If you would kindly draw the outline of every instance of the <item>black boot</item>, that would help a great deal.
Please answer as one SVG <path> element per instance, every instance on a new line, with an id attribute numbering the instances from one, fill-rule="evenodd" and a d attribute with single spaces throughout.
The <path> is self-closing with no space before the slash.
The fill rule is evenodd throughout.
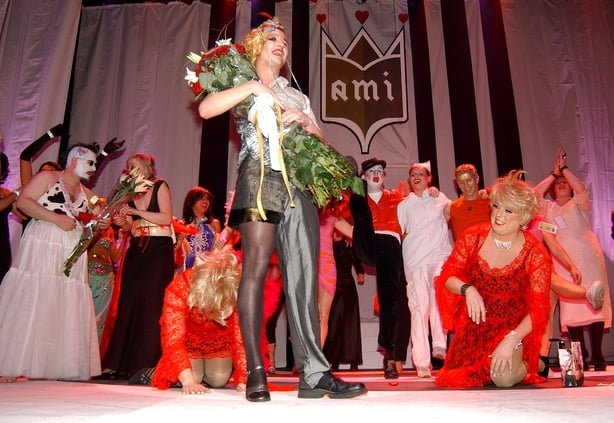
<path id="1" fill-rule="evenodd" d="M 259 366 L 248 372 L 247 376 L 246 395 L 246 399 L 251 402 L 261 402 L 270 401 L 270 394 L 268 389 L 267 380 L 265 369 L 261 366 Z"/>

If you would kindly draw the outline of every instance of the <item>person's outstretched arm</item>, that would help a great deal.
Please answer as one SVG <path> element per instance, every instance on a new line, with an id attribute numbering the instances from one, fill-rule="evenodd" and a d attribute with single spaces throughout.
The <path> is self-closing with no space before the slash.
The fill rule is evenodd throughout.
<path id="1" fill-rule="evenodd" d="M 22 186 L 26 185 L 32 178 L 33 173 L 31 159 L 44 147 L 47 142 L 55 137 L 65 135 L 66 129 L 63 124 L 58 124 L 50 129 L 44 134 L 24 149 L 20 155 L 20 160 L 19 164 L 20 170 L 20 177 Z"/>

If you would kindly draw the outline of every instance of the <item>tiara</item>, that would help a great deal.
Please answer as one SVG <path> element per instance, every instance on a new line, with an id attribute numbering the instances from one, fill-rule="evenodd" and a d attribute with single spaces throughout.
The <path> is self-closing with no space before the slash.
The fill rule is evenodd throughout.
<path id="1" fill-rule="evenodd" d="M 266 33 L 271 32 L 275 30 L 280 30 L 284 32 L 285 32 L 285 28 L 282 23 L 281 23 L 277 17 L 270 17 L 272 18 L 268 19 L 261 24 L 258 28 L 262 33 Z"/>

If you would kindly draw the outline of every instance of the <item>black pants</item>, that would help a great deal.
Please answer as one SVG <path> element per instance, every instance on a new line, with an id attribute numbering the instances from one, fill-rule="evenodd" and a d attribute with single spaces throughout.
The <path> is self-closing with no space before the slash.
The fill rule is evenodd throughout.
<path id="1" fill-rule="evenodd" d="M 379 306 L 380 309 L 378 343 L 385 351 L 385 360 L 395 360 L 395 344 L 397 344 L 397 338 L 399 326 L 401 301 L 400 291 L 404 281 L 403 276 L 402 251 L 400 242 L 393 235 L 381 234 L 375 234 L 376 250 L 376 281 Z"/>
<path id="2" fill-rule="evenodd" d="M 584 329 L 588 327 L 589 333 L 589 338 L 591 346 L 591 356 L 593 364 L 600 364 L 605 362 L 602 351 L 602 343 L 604 331 L 604 322 L 595 322 L 586 326 L 572 327 L 568 327 L 568 330 L 571 340 L 580 342 L 581 344 L 582 354 L 584 362 L 586 363 L 589 357 L 589 353 L 585 343 Z"/>

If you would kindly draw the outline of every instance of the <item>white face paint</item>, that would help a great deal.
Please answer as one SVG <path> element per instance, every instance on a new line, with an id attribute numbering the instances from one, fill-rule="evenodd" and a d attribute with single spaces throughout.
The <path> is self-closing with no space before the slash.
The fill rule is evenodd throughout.
<path id="1" fill-rule="evenodd" d="M 362 179 L 366 180 L 367 184 L 368 192 L 373 193 L 382 192 L 383 186 L 385 179 L 385 172 L 383 166 L 379 165 L 375 165 L 364 172 Z"/>
<path id="2" fill-rule="evenodd" d="M 80 147 L 76 147 L 69 153 L 68 160 L 68 164 L 74 157 L 76 160 L 76 165 L 75 163 L 74 173 L 78 176 L 81 181 L 85 183 L 89 181 L 90 177 L 95 173 L 96 169 L 96 157 L 95 153 L 88 149 Z"/>

